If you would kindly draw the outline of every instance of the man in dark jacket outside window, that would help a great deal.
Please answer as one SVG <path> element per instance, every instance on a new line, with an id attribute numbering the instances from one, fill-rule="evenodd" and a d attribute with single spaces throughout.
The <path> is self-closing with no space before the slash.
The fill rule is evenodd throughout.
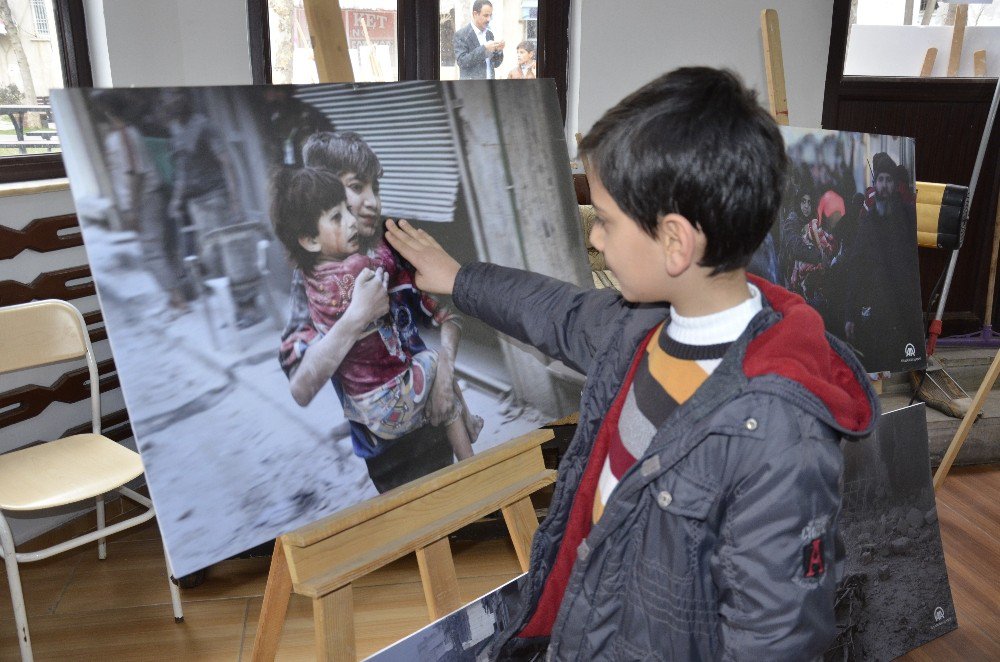
<path id="1" fill-rule="evenodd" d="M 472 22 L 454 33 L 454 51 L 461 79 L 495 79 L 496 69 L 503 63 L 503 49 L 506 43 L 502 40 L 495 40 L 494 34 L 488 27 L 493 11 L 493 7 L 489 0 L 476 0 L 473 4 Z"/>

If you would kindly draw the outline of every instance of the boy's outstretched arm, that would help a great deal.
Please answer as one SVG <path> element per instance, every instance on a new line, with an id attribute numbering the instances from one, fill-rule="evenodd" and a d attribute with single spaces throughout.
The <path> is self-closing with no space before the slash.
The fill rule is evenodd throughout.
<path id="1" fill-rule="evenodd" d="M 594 355 L 607 341 L 616 328 L 614 321 L 629 310 L 621 297 L 611 290 L 587 290 L 549 277 L 490 264 L 478 263 L 462 267 L 428 234 L 404 221 L 386 220 L 386 239 L 416 270 L 416 284 L 419 289 L 432 293 L 453 294 L 456 307 L 463 312 L 478 318 L 498 330 L 535 347 L 547 355 L 560 360 L 578 371 L 587 372 Z M 657 319 L 650 315 L 649 329 L 663 318 L 661 313 Z"/>

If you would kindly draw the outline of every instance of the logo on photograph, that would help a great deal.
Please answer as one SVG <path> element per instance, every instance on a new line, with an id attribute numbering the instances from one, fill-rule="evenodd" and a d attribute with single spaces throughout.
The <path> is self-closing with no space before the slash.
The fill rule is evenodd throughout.
<path id="1" fill-rule="evenodd" d="M 917 348 L 913 343 L 907 343 L 904 348 L 904 352 L 905 358 L 900 361 L 906 363 L 918 361 L 921 359 L 918 355 Z"/>
<path id="2" fill-rule="evenodd" d="M 931 627 L 931 629 L 935 629 L 946 626 L 949 624 L 954 622 L 954 617 L 950 616 L 946 617 L 944 609 L 940 606 L 935 608 L 933 613 L 934 619 L 934 623 Z"/>

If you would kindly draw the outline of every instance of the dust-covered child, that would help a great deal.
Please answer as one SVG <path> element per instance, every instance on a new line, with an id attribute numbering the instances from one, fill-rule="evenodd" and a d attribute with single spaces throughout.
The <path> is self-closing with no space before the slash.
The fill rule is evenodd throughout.
<path id="1" fill-rule="evenodd" d="M 358 221 L 348 206 L 346 190 L 336 174 L 321 168 L 280 169 L 273 175 L 271 215 L 275 230 L 296 267 L 302 272 L 310 317 L 318 333 L 325 334 L 351 314 L 351 304 L 357 288 L 378 280 L 385 298 L 388 290 L 413 286 L 410 274 L 402 268 L 384 241 L 363 252 L 358 230 Z M 363 425 L 380 438 L 396 439 L 425 426 L 427 406 L 433 397 L 438 355 L 432 348 L 411 353 L 389 313 L 367 323 L 336 369 L 345 417 Z M 472 456 L 472 444 L 479 430 L 478 420 L 470 415 L 456 384 L 451 384 L 457 403 L 444 427 L 455 456 L 460 460 Z M 449 320 L 451 312 L 430 299 L 424 304 L 434 308 L 427 311 L 439 324 Z"/>

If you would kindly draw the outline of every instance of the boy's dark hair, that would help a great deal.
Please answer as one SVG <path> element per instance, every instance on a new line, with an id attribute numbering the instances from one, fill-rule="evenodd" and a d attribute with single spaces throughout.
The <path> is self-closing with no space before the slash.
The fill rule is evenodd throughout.
<path id="1" fill-rule="evenodd" d="M 339 177 L 348 172 L 353 172 L 359 179 L 371 183 L 376 192 L 378 191 L 378 180 L 383 176 L 383 168 L 377 156 L 368 144 L 359 134 L 352 132 L 338 132 L 323 131 L 312 134 L 308 137 L 302 148 L 303 162 L 305 166 L 330 170 Z"/>
<path id="2" fill-rule="evenodd" d="M 270 214 L 275 233 L 286 249 L 292 262 L 305 272 L 310 273 L 317 261 L 318 255 L 306 250 L 299 242 L 300 238 L 317 236 L 318 220 L 322 214 L 346 201 L 346 190 L 334 172 L 318 168 L 303 167 L 299 168 L 279 168 L 272 173 L 270 197 L 271 201 Z"/>
<path id="3" fill-rule="evenodd" d="M 535 43 L 530 40 L 524 40 L 517 45 L 516 49 L 521 49 L 527 52 L 535 53 L 536 49 Z"/>
<path id="4" fill-rule="evenodd" d="M 756 101 L 756 96 L 732 72 L 703 67 L 679 68 L 650 82 L 606 112 L 581 142 L 580 151 L 616 203 L 650 236 L 657 236 L 659 217 L 668 213 L 681 214 L 706 235 L 707 243 L 700 266 L 713 267 L 713 275 L 746 266 L 771 227 L 779 208 L 787 160 L 782 136 L 770 115 Z"/>
<path id="5" fill-rule="evenodd" d="M 491 0 L 475 0 L 472 6 L 472 11 L 475 13 L 481 13 L 482 7 L 487 5 L 491 7 L 493 6 Z"/>

